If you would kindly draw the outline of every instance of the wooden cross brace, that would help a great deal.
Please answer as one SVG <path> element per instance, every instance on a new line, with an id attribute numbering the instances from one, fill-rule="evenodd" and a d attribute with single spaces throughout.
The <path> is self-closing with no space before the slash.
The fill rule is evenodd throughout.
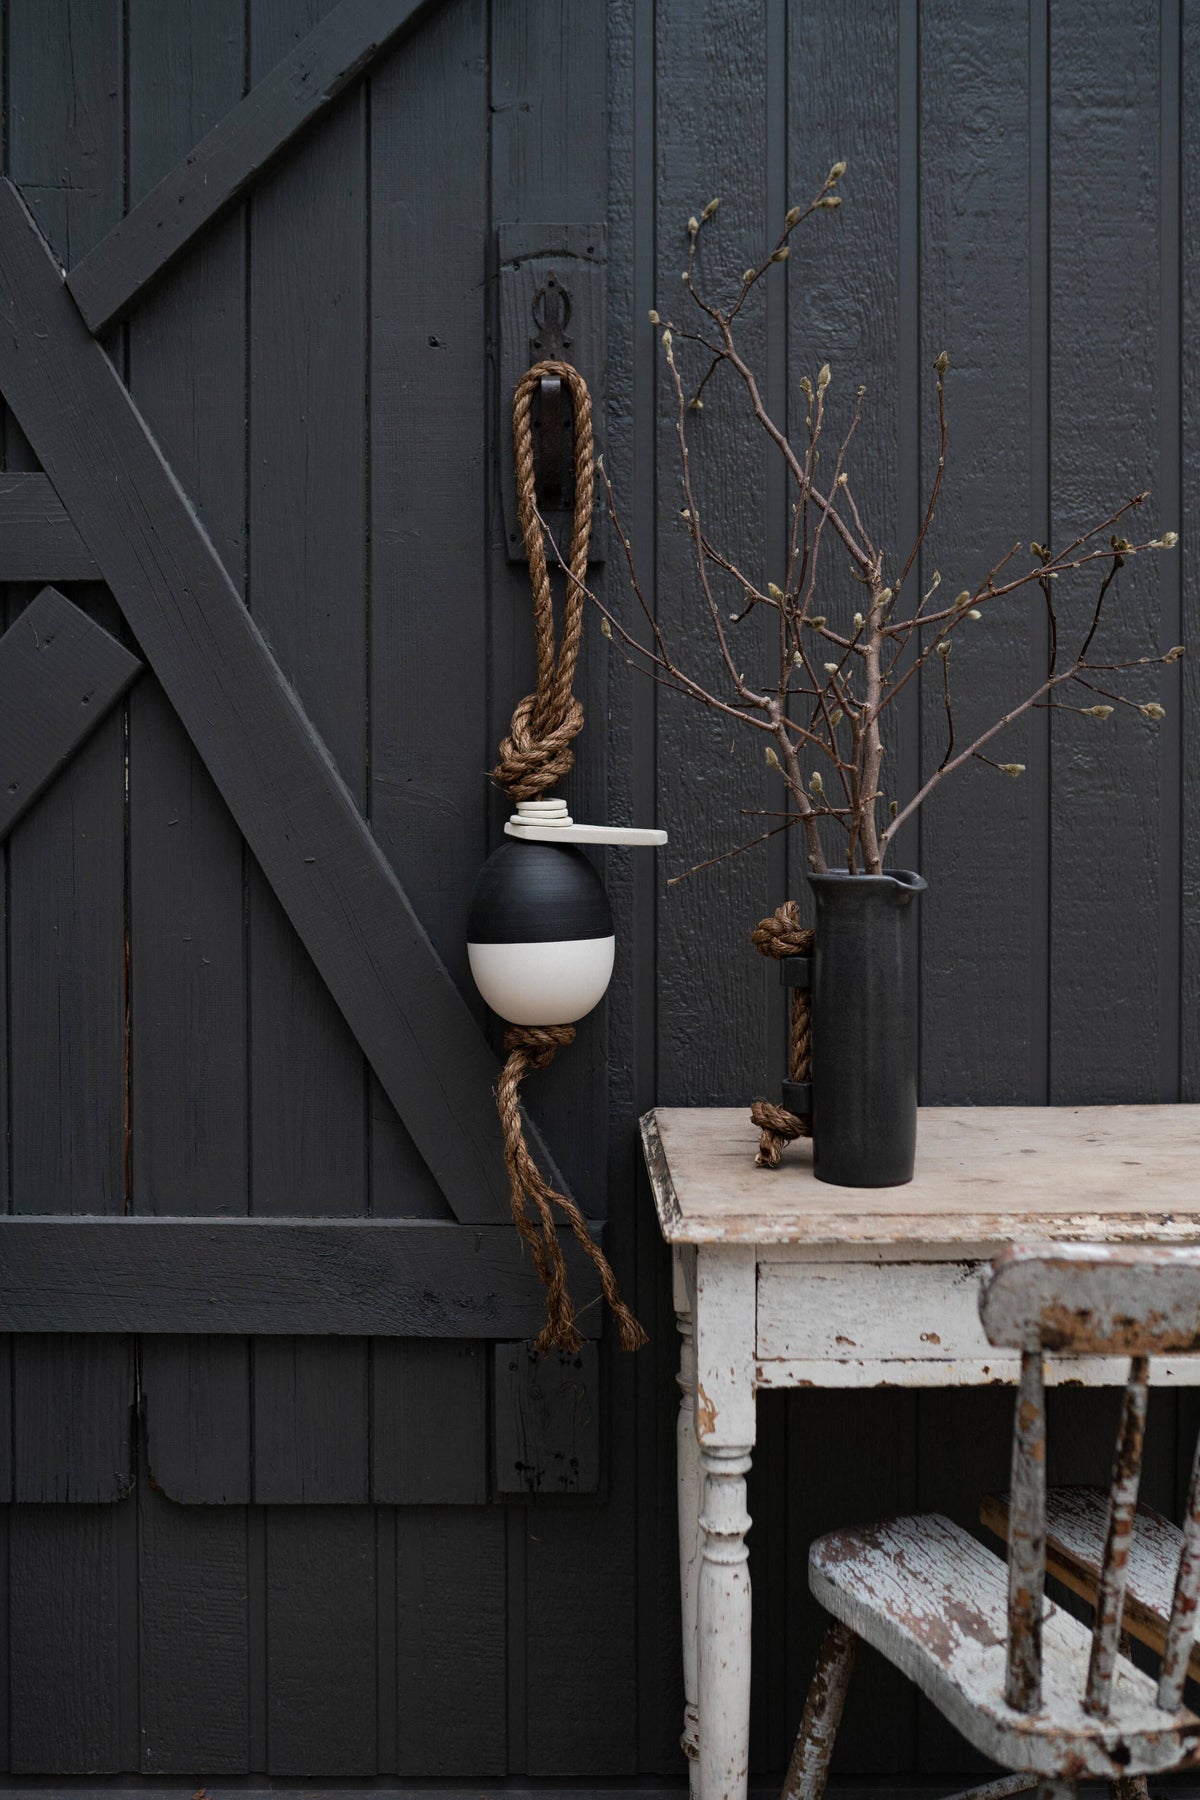
<path id="1" fill-rule="evenodd" d="M 94 339 L 49 248 L 14 185 L 0 183 L 0 390 L 30 442 L 73 529 L 57 529 L 62 547 L 79 546 L 107 584 L 286 912 L 460 1223 L 506 1222 L 510 1204 L 495 1100 L 496 1060 L 316 731 L 253 621 L 184 492 L 104 350 Z M 168 236 L 156 269 L 137 260 L 137 279 L 124 283 L 122 305 L 270 159 L 270 135 L 247 133 L 237 108 L 204 142 L 223 179 L 191 210 L 189 231 Z M 402 0 L 345 0 L 327 19 L 368 33 L 353 65 L 359 74 L 379 46 L 426 9 Z M 309 124 L 345 85 L 331 77 L 308 92 L 301 123 Z M 296 111 L 279 105 L 273 115 L 276 150 L 299 130 Z M 99 271 L 105 245 L 143 241 L 130 225 L 138 209 L 87 260 Z M 131 671 L 105 651 L 112 700 Z M 533 1152 L 555 1186 L 563 1181 L 534 1133 Z M 113 315 L 109 301 L 92 309 L 100 322 Z M 89 627 L 93 657 L 105 635 Z M 226 131 L 224 160 L 211 141 Z M 384 14 L 395 29 L 375 30 Z"/>

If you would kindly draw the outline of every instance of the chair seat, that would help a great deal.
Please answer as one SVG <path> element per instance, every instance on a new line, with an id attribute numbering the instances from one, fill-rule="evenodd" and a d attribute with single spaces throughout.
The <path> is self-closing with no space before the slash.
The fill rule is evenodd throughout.
<path id="1" fill-rule="evenodd" d="M 1122 1623 L 1129 1633 L 1160 1655 L 1164 1649 L 1183 1537 L 1181 1529 L 1144 1504 L 1138 1504 L 1127 1566 L 1127 1591 Z M 1046 1501 L 1046 1572 L 1094 1606 L 1105 1544 L 1109 1503 L 1107 1490 L 1081 1486 L 1050 1489 Z M 1009 1504 L 1006 1493 L 985 1495 L 980 1506 L 980 1521 L 1005 1542 L 1008 1536 Z M 1193 1679 L 1200 1680 L 1200 1646 L 1193 1645 L 1188 1668 Z"/>
<path id="2" fill-rule="evenodd" d="M 1007 1565 L 964 1530 L 941 1515 L 923 1515 L 830 1533 L 812 1544 L 809 1566 L 810 1586 L 819 1603 L 910 1677 L 969 1742 L 995 1762 L 1016 1771 L 1070 1777 L 1148 1774 L 1191 1766 L 1200 1760 L 1200 1719 L 1186 1709 L 1171 1715 L 1157 1708 L 1155 1683 L 1125 1658 L 1118 1658 L 1109 1717 L 1098 1720 L 1084 1711 L 1082 1703 L 1091 1644 L 1090 1630 L 1051 1602 L 1046 1603 L 1043 1630 L 1043 1697 L 1040 1711 L 1023 1715 L 1004 1699 L 1007 1629 Z"/>

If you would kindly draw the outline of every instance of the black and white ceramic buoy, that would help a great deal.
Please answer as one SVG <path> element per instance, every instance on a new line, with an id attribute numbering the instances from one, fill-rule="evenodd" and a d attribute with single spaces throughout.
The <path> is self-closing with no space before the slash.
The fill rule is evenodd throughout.
<path id="1" fill-rule="evenodd" d="M 522 802 L 505 828 L 510 839 L 489 858 L 477 877 L 468 913 L 468 955 L 473 978 L 490 1008 L 511 1025 L 546 1026 L 572 1024 L 594 1009 L 607 990 L 614 964 L 615 936 L 610 906 L 600 877 L 578 846 L 582 843 L 655 844 L 665 842 L 665 832 L 574 824 L 563 801 Z"/>

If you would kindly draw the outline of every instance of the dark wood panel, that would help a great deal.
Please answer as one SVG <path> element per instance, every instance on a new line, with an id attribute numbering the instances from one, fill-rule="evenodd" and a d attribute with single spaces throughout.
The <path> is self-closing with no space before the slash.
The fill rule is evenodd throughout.
<path id="1" fill-rule="evenodd" d="M 368 206 L 371 222 L 369 317 L 370 371 L 367 599 L 369 608 L 369 806 L 372 828 L 475 1016 L 487 1020 L 466 961 L 466 910 L 477 869 L 486 856 L 490 793 L 483 773 L 496 756 L 488 731 L 488 612 L 480 587 L 488 471 L 480 411 L 488 392 L 488 79 L 486 6 L 479 0 L 448 0 L 371 78 Z M 372 1213 L 440 1216 L 445 1207 L 394 1108 L 372 1080 L 370 1137 Z"/>
<path id="2" fill-rule="evenodd" d="M 252 1442 L 254 1498 L 257 1503 L 366 1503 L 369 1498 L 368 1346 L 360 1339 L 314 1340 L 266 1337 L 255 1341 L 253 1352 L 254 1411 Z"/>
<path id="3" fill-rule="evenodd" d="M 481 1228 L 421 1220 L 382 1220 L 90 1218 L 0 1217 L 0 1331 L 201 1332 L 500 1337 L 534 1335 L 544 1321 L 544 1294 L 512 1227 Z M 600 1289 L 592 1265 L 574 1245 L 563 1246 L 585 1333 Z"/>
<path id="4" fill-rule="evenodd" d="M 932 365 L 943 348 L 951 358 L 946 390 L 951 436 L 938 519 L 922 554 L 922 593 L 938 570 L 951 593 L 976 585 L 1044 505 L 1028 457 L 1032 414 L 1042 410 L 1046 396 L 1025 383 L 1001 397 L 999 371 L 1030 366 L 1032 326 L 1029 226 L 1030 107 L 1027 0 L 1007 0 L 982 12 L 939 0 L 922 17 L 946 53 L 931 60 L 922 80 L 920 434 L 923 493 L 937 474 L 938 444 Z M 960 771 L 922 813 L 920 867 L 931 887 L 922 900 L 922 1097 L 930 1104 L 1030 1102 L 1042 1098 L 1031 1053 L 1046 1033 L 1046 1010 L 1025 981 L 1014 979 L 1047 929 L 1035 847 L 1045 833 L 1049 777 L 1042 719 L 1028 717 L 1001 741 L 996 757 L 1027 764 L 1026 778 L 1015 782 L 980 764 Z M 1042 595 L 1036 589 L 987 610 L 976 629 L 958 632 L 948 666 L 957 742 L 968 743 L 1036 685 L 1037 657 L 1045 655 Z M 930 671 L 922 692 L 924 770 L 938 767 L 948 734 L 939 672 Z M 953 927 L 965 908 L 972 918 L 979 949 L 966 966 Z M 982 250 L 990 232 L 1000 232 L 1008 249 L 1000 267 Z"/>
<path id="5" fill-rule="evenodd" d="M 267 1513 L 268 1772 L 274 1777 L 374 1775 L 377 1765 L 377 1737 L 375 1517 L 370 1507 L 272 1508 Z"/>
<path id="6" fill-rule="evenodd" d="M 1159 366 L 1156 327 L 1130 332 L 1129 320 L 1154 320 L 1161 302 L 1156 164 L 1158 145 L 1158 4 L 1145 0 L 1111 11 L 1101 36 L 1088 6 L 1067 0 L 1050 9 L 1050 206 L 1055 225 L 1050 251 L 1051 433 L 1052 522 L 1056 541 L 1069 537 L 1109 501 L 1159 486 Z M 1157 1099 L 1161 1082 L 1157 967 L 1162 953 L 1159 854 L 1162 775 L 1156 729 L 1126 707 L 1102 726 L 1067 714 L 1052 718 L 1053 771 L 1050 910 L 1052 959 L 1050 1099 L 1080 1104 Z M 1118 578 L 1099 642 L 1108 661 L 1155 651 L 1158 646 L 1160 608 L 1155 558 L 1131 562 Z M 1117 931 L 1123 940 L 1120 981 L 1095 978 Z M 1080 595 L 1070 630 L 1089 603 Z M 1145 683 L 1123 682 L 1142 698 Z"/>
<path id="7" fill-rule="evenodd" d="M 1181 232 L 1183 329 L 1182 336 L 1182 521 L 1200 517 L 1200 244 L 1193 230 Z M 1182 1017 L 1181 1099 L 1200 1097 L 1200 835 L 1193 830 L 1182 832 L 1181 989 Z M 1200 207 L 1200 135 L 1193 122 L 1200 117 L 1200 16 L 1192 6 L 1182 8 L 1181 221 L 1195 218 Z M 1181 688 L 1177 702 L 1184 720 L 1182 818 L 1196 819 L 1200 804 L 1200 661 L 1192 654 L 1183 662 Z M 1183 571 L 1183 619 L 1180 637 L 1191 645 L 1200 644 L 1200 548 L 1184 529 L 1180 551 Z"/>
<path id="8" fill-rule="evenodd" d="M 94 731 L 8 839 L 9 1166 L 12 1208 L 17 1212 L 121 1211 L 126 1192 L 126 1064 L 124 717 L 118 707 Z M 81 256 L 120 218 L 123 199 L 122 17 L 118 11 L 51 0 L 36 7 L 9 6 L 6 21 L 8 174 L 22 186 L 40 227 L 63 262 Z M 51 1356 L 33 1341 L 12 1346 L 12 1392 L 23 1465 L 16 1477 L 28 1493 L 106 1498 L 127 1479 L 131 1377 L 128 1345 L 91 1339 L 59 1345 Z M 120 1581 L 115 1526 L 99 1526 L 91 1539 L 48 1523 L 42 1541 L 47 1582 L 57 1555 L 61 1581 L 79 1575 L 79 1596 L 48 1597 L 50 1642 L 40 1672 L 56 1667 L 54 1648 L 61 1649 L 64 1701 L 27 1727 L 14 1691 L 14 1758 L 24 1754 L 19 1733 L 30 1728 L 55 1767 L 117 1768 L 125 1738 L 119 1646 L 100 1610 L 99 1584 Z M 124 636 L 122 620 L 109 594 L 93 580 L 74 589 L 73 598 L 110 637 Z M 46 1405 L 73 1395 L 95 1418 L 50 1415 Z M 16 590 L 8 615 L 11 627 L 33 592 Z M 94 1671 L 94 1694 L 81 1694 L 97 1660 L 112 1656 L 114 1668 Z M 85 94 L 63 70 L 87 71 Z M 12 443 L 22 462 L 36 466 L 26 447 Z M 88 1762 L 87 1744 L 112 1760 Z M 30 1743 L 25 1765 L 36 1769 L 38 1753 Z M 60 1627 L 65 1641 L 77 1629 L 80 1642 L 55 1644 Z M 97 1569 L 78 1567 L 95 1551 Z M 28 1604 L 14 1583 L 14 1606 Z"/>
<path id="9" fill-rule="evenodd" d="M 0 639 L 0 716 L 4 720 L 0 756 L 0 838 L 7 835 L 132 684 L 142 667 L 141 662 L 57 590 L 43 587 L 13 626 Z"/>
<path id="10" fill-rule="evenodd" d="M 249 1210 L 244 845 L 235 822 L 158 681 L 150 677 L 138 685 L 129 706 L 131 1105 L 130 1181 L 133 1211 L 178 1215 Z M 188 494 L 236 587 L 244 585 L 246 444 L 245 319 L 245 220 L 237 211 L 208 231 L 202 252 L 176 267 L 145 295 L 127 331 L 129 389 Z M 135 203 L 241 98 L 245 73 L 244 6 L 235 0 L 194 8 L 133 0 L 128 13 L 129 185 Z M 142 1385 L 156 1482 L 175 1500 L 250 1498 L 248 1346 L 240 1340 L 147 1337 L 142 1344 Z M 189 1715 L 172 1718 L 171 1708 L 192 1653 L 184 1646 L 174 1662 L 164 1649 L 147 1676 L 145 1750 L 160 1769 L 184 1767 L 198 1732 Z M 193 1573 L 194 1538 L 178 1533 L 179 1573 L 172 1575 L 175 1515 L 167 1512 L 146 1526 L 156 1575 L 144 1589 L 145 1631 L 170 1618 Z M 219 1539 L 203 1587 L 206 1605 L 220 1612 L 219 1581 L 238 1582 L 223 1604 L 236 1608 L 246 1585 Z M 224 1767 L 247 1728 L 234 1710 L 218 1753 Z M 247 1650 L 230 1646 L 231 1660 L 245 1668 Z"/>
<path id="11" fill-rule="evenodd" d="M 14 1773 L 41 1774 L 78 1771 L 110 1773 L 122 1768 L 120 1737 L 121 1669 L 118 1588 L 119 1508 L 110 1506 L 33 1506 L 11 1508 L 9 1521 L 11 1766 Z"/>
<path id="12" fill-rule="evenodd" d="M 461 1213 L 478 1218 L 504 1217 L 508 1207 L 491 1087 L 495 1064 L 313 728 L 300 708 L 103 353 L 88 337 L 15 190 L 6 185 L 0 200 L 0 238 L 5 250 L 0 308 L 15 325 L 0 349 L 0 387 L 36 441 L 37 449 L 125 610 L 141 644 L 288 912 L 440 1183 Z"/>
<path id="13" fill-rule="evenodd" d="M 446 1342 L 379 1338 L 372 1345 L 371 1378 L 371 1498 L 379 1504 L 480 1504 L 488 1499 L 489 1406 L 487 1385 L 489 1346 L 473 1341 Z"/>
<path id="14" fill-rule="evenodd" d="M 130 307 L 142 290 L 216 216 L 243 193 L 261 171 L 328 110 L 341 93 L 370 67 L 380 52 L 416 23 L 438 0 L 344 0 L 146 194 L 108 235 L 71 269 L 69 286 L 92 332 L 100 332 Z"/>
<path id="15" fill-rule="evenodd" d="M 20 1502 L 110 1503 L 126 1498 L 133 1484 L 132 1448 L 135 1395 L 134 1345 L 131 1338 L 94 1335 L 64 1336 L 37 1335 L 22 1340 L 12 1404 L 13 1499 Z"/>
<path id="16" fill-rule="evenodd" d="M 48 479 L 43 474 L 16 470 L 0 477 L 0 581 L 96 581 L 99 571 Z"/>
<path id="17" fill-rule="evenodd" d="M 357 810 L 364 813 L 367 748 L 366 399 L 369 371 L 366 332 L 366 92 L 345 99 L 259 187 L 250 203 L 251 258 L 248 283 L 249 457 L 247 599 L 252 612 L 334 761 Z M 361 1049 L 259 869 L 249 880 L 250 1120 L 254 1212 L 364 1214 L 368 1211 L 367 1070 Z M 367 1346 L 361 1340 L 329 1356 L 321 1343 L 268 1341 L 254 1346 L 256 1492 L 260 1498 L 293 1500 L 310 1489 L 315 1500 L 365 1501 L 367 1497 Z M 290 40 L 310 28 L 327 29 L 337 14 L 309 0 L 285 0 L 284 4 L 251 7 L 248 51 L 251 79 L 264 78 Z M 303 1445 L 315 1453 L 311 1470 L 301 1469 Z M 275 1399 L 285 1402 L 274 1431 Z"/>
<path id="18" fill-rule="evenodd" d="M 242 1509 L 181 1507 L 168 1498 L 153 1480 L 142 1479 L 138 1488 L 138 1608 L 140 1768 L 144 1774 L 243 1773 L 250 1765 L 248 1737 L 247 1522 Z"/>
<path id="19" fill-rule="evenodd" d="M 506 1585 L 503 1513 L 446 1508 L 396 1509 L 395 1596 L 380 1593 L 380 1609 L 393 1604 L 396 1645 L 396 1772 L 401 1776 L 469 1777 L 478 1783 L 508 1768 L 505 1704 Z"/>
<path id="20" fill-rule="evenodd" d="M 601 1394 L 598 1350 L 594 1344 L 586 1345 L 576 1355 L 554 1352 L 540 1357 L 529 1342 L 495 1345 L 495 1485 L 498 1496 L 595 1495 L 601 1487 Z"/>
<path id="21" fill-rule="evenodd" d="M 174 1503 L 234 1505 L 252 1500 L 250 1385 L 247 1342 L 238 1336 L 150 1336 L 142 1339 L 142 1413 L 150 1478 Z"/>

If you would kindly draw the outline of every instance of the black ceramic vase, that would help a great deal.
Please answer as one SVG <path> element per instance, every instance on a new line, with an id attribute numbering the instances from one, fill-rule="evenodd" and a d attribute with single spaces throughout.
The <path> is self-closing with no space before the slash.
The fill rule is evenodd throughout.
<path id="1" fill-rule="evenodd" d="M 815 944 L 812 972 L 812 1106 L 814 1175 L 825 1182 L 860 1187 L 896 1186 L 912 1180 L 916 1148 L 917 1070 L 916 897 L 927 885 L 915 872 L 899 871 L 875 876 L 830 873 L 808 876 L 816 901 Z"/>

